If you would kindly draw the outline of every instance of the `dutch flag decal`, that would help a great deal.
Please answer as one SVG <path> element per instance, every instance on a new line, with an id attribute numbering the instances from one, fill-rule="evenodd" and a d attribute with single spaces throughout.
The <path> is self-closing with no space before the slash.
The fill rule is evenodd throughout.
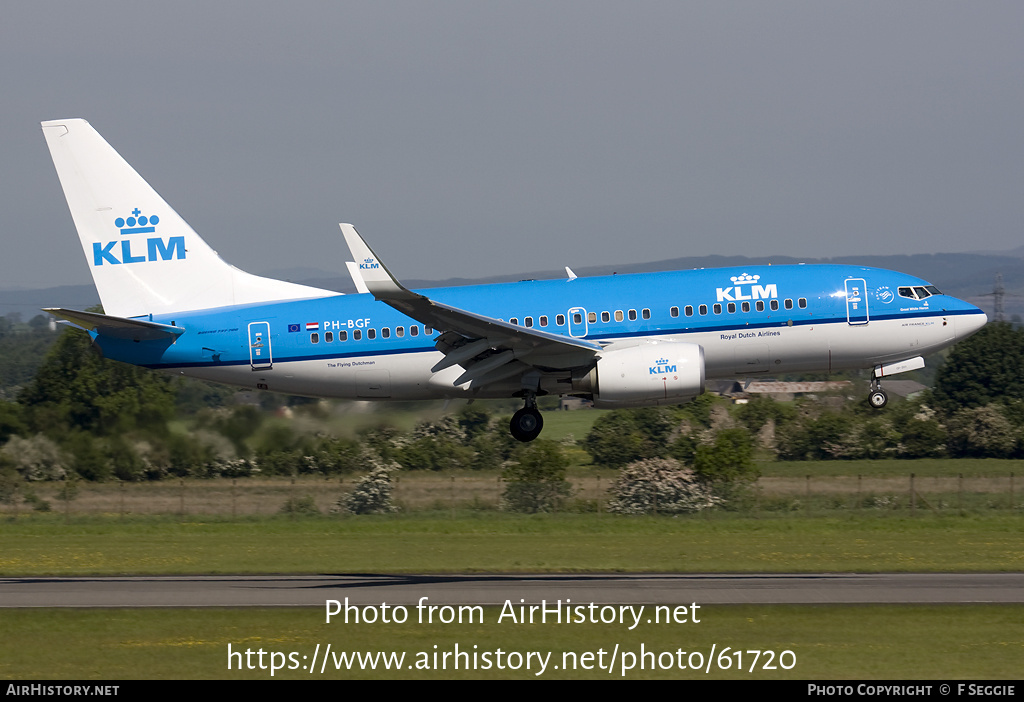
<path id="1" fill-rule="evenodd" d="M 319 328 L 319 324 L 316 322 L 310 322 L 305 324 L 306 331 L 317 331 Z"/>

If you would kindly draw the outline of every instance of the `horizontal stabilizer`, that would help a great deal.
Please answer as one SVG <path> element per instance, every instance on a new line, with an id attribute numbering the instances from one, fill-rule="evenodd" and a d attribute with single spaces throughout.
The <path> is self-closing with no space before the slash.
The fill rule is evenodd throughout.
<path id="1" fill-rule="evenodd" d="M 103 314 L 57 308 L 44 308 L 45 311 L 57 317 L 68 321 L 86 330 L 95 332 L 101 336 L 139 341 L 174 339 L 184 333 L 185 328 L 148 321 L 110 316 Z"/>

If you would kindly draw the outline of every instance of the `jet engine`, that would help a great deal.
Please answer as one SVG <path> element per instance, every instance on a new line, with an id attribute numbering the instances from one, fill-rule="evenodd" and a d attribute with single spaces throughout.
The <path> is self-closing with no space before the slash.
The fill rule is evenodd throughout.
<path id="1" fill-rule="evenodd" d="M 613 347 L 602 353 L 595 367 L 585 374 L 573 378 L 573 392 L 591 394 L 596 408 L 636 407 L 686 402 L 703 393 L 705 385 L 705 371 L 704 350 L 699 344 L 647 339 L 636 345 L 617 349 Z"/>

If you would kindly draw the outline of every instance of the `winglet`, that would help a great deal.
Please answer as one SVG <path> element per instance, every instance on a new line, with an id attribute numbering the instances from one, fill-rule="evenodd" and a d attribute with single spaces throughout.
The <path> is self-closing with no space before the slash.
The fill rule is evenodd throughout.
<path id="1" fill-rule="evenodd" d="M 369 247 L 351 224 L 341 222 L 339 225 L 354 259 L 358 267 L 358 271 L 366 285 L 367 289 L 379 300 L 385 299 L 390 300 L 414 298 L 420 297 L 403 286 L 391 273 L 385 265 Z"/>
<path id="2" fill-rule="evenodd" d="M 347 269 L 358 293 L 369 293 L 369 290 L 359 271 L 358 263 L 351 262 L 346 262 Z"/>

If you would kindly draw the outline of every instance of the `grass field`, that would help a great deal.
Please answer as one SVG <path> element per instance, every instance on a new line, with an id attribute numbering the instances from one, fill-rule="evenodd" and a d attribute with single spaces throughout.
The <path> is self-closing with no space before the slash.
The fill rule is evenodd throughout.
<path id="1" fill-rule="evenodd" d="M 627 517 L 591 514 L 523 515 L 477 512 L 453 520 L 447 513 L 339 518 L 324 517 L 247 519 L 81 518 L 66 524 L 59 515 L 42 515 L 0 525 L 0 576 L 226 573 L 467 572 L 828 572 L 1019 571 L 1024 568 L 1024 540 L 1021 536 L 1022 518 L 1014 515 L 951 517 L 846 516 L 842 518 L 793 516 L 783 519 L 760 519 L 726 514 L 713 518 Z"/>
<path id="2" fill-rule="evenodd" d="M 497 472 L 460 474 L 406 473 L 395 494 L 408 511 L 390 516 L 341 517 L 325 513 L 355 479 L 203 480 L 126 485 L 81 485 L 77 499 L 67 504 L 56 498 L 60 485 L 31 485 L 36 498 L 51 501 L 50 513 L 6 506 L 0 521 L 0 576 L 232 573 L 659 572 L 920 572 L 1021 571 L 1024 567 L 1024 507 L 1015 477 L 1024 473 L 1017 461 L 763 463 L 764 476 L 745 512 L 718 511 L 683 517 L 624 517 L 595 511 L 615 474 L 581 465 L 571 469 L 577 513 L 514 515 L 495 510 L 502 487 Z M 274 679 L 358 678 L 535 678 L 539 658 L 517 670 L 497 668 L 494 651 L 552 654 L 542 678 L 805 679 L 1019 679 L 1024 652 L 1024 606 L 964 605 L 933 606 L 705 606 L 701 624 L 641 627 L 633 632 L 609 625 L 497 625 L 497 610 L 487 610 L 484 625 L 325 625 L 321 609 L 0 610 L 0 677 L 10 679 L 270 679 L 270 668 L 228 669 L 228 650 L 246 650 L 284 653 L 279 662 L 298 665 L 320 645 L 336 651 L 405 652 L 402 670 L 278 670 Z M 432 654 L 452 653 L 457 643 L 463 652 L 492 653 L 490 670 L 434 670 Z M 584 653 L 611 655 L 617 644 L 621 654 L 652 652 L 646 670 L 623 670 L 623 655 L 613 669 L 582 669 Z M 321 515 L 281 515 L 280 508 L 290 497 L 312 495 Z M 695 651 L 708 660 L 713 646 L 717 652 L 710 672 L 678 669 Z M 753 650 L 775 652 L 774 669 L 753 664 Z M 913 471 L 916 509 L 911 509 L 909 476 Z M 560 667 L 571 660 L 576 654 L 577 669 Z M 581 431 L 564 424 L 565 435 Z"/>
<path id="3" fill-rule="evenodd" d="M 482 609 L 482 624 L 416 624 L 414 607 L 406 624 L 345 624 L 340 618 L 327 625 L 322 609 L 48 610 L 0 610 L 0 679 L 359 679 L 556 679 L 840 679 L 887 680 L 1019 679 L 1024 648 L 1024 607 L 984 605 L 918 606 L 729 606 L 702 606 L 698 624 L 641 624 L 631 631 L 620 624 L 518 624 L 498 621 L 499 609 Z M 374 654 L 405 653 L 401 664 L 388 669 L 378 657 L 376 670 L 334 668 L 337 654 L 357 651 Z M 334 653 L 323 672 L 306 670 L 320 644 L 317 660 L 322 662 L 328 643 Z M 229 671 L 228 645 L 236 655 Z M 455 645 L 468 656 L 454 658 Z M 477 670 L 467 670 L 476 654 Z M 271 662 L 284 668 L 270 672 Z M 258 650 L 265 653 L 261 670 Z"/>

